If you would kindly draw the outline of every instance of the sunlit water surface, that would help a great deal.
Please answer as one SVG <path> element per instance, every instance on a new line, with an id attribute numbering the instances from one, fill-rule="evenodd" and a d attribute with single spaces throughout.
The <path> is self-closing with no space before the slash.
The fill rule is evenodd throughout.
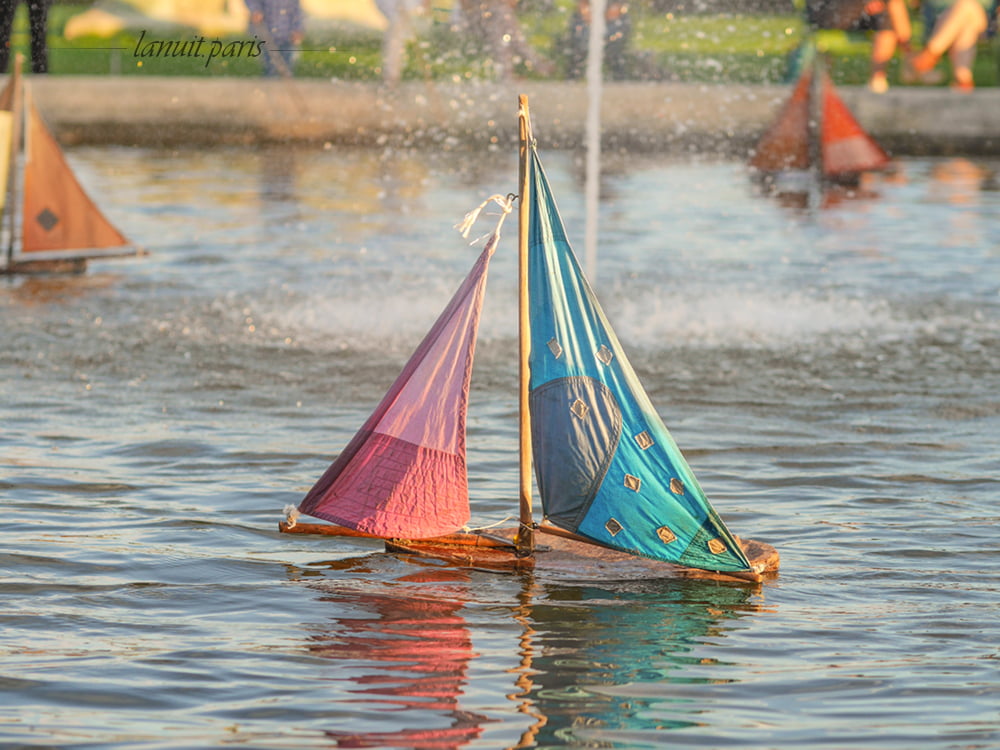
<path id="1" fill-rule="evenodd" d="M 145 259 L 95 263 L 83 277 L 5 280 L 0 287 L 0 475 L 6 522 L 0 531 L 0 744 L 111 748 L 270 747 L 498 748 L 503 747 L 977 748 L 1000 747 L 1000 594 L 997 475 L 1000 440 L 1000 194 L 994 161 L 903 159 L 896 174 L 866 184 L 869 197 L 796 201 L 755 194 L 741 165 L 650 157 L 606 160 L 595 285 L 643 381 L 716 506 L 736 533 L 772 542 L 782 552 L 782 575 L 762 587 L 663 580 L 599 580 L 491 574 L 387 555 L 375 543 L 278 534 L 282 506 L 298 501 L 358 427 L 476 257 L 451 226 L 488 194 L 513 191 L 516 166 L 509 156 L 351 151 L 165 151 L 85 149 L 70 158 L 109 216 L 153 253 Z M 476 522 L 499 523 L 515 510 L 516 464 L 514 222 L 491 268 L 469 426 L 471 488 Z M 582 249 L 583 181 L 579 158 L 554 152 L 544 157 L 572 239 Z"/>

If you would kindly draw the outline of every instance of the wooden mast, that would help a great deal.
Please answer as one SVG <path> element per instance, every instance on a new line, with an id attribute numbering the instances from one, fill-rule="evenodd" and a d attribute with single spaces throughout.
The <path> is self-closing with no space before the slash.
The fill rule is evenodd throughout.
<path id="1" fill-rule="evenodd" d="M 518 556 L 530 556 L 534 549 L 534 534 L 532 514 L 531 479 L 532 460 L 528 387 L 530 343 L 530 323 L 528 299 L 528 229 L 530 200 L 528 179 L 532 142 L 527 96 L 522 94 L 519 98 L 519 216 L 518 239 L 519 258 L 518 269 L 519 319 L 519 466 L 520 472 L 519 495 L 519 527 L 514 541 Z"/>
<path id="2" fill-rule="evenodd" d="M 24 56 L 20 52 L 15 55 L 11 90 L 11 133 L 8 166 L 7 185 L 5 185 L 6 195 L 3 220 L 9 226 L 9 241 L 6 250 L 6 270 L 11 271 L 17 231 L 16 209 L 19 168 L 18 161 L 23 125 L 22 71 Z"/>

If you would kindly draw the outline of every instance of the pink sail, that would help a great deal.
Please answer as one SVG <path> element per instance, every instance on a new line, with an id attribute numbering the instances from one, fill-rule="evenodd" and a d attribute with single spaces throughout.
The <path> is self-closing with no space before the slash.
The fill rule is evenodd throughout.
<path id="1" fill-rule="evenodd" d="M 368 420 L 299 505 L 299 511 L 345 527 L 387 538 L 426 538 L 456 532 L 466 524 L 470 518 L 465 448 L 465 429 L 472 363 L 489 261 L 496 243 L 493 235 L 472 270 Z"/>

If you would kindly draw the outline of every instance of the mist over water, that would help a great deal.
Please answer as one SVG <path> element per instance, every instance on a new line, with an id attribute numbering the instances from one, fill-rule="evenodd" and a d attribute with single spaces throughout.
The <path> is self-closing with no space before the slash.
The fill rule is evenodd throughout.
<path id="1" fill-rule="evenodd" d="M 69 158 L 106 213 L 152 254 L 144 259 L 98 262 L 83 277 L 4 280 L 0 287 L 0 480 L 9 520 L 0 534 L 1 592 L 0 744 L 116 747 L 437 747 L 590 746 L 946 748 L 1000 743 L 996 476 L 1000 410 L 1000 163 L 961 159 L 902 159 L 896 171 L 864 183 L 865 198 L 829 194 L 811 204 L 757 193 L 739 163 L 605 155 L 595 288 L 640 377 L 712 501 L 735 533 L 774 543 L 782 553 L 782 575 L 762 588 L 665 580 L 596 580 L 496 575 L 383 554 L 371 542 L 287 536 L 275 531 L 284 504 L 297 503 L 362 423 L 479 254 L 451 227 L 486 196 L 515 189 L 514 156 L 323 150 L 197 150 L 77 149 Z M 516 511 L 516 226 L 510 220 L 490 270 L 469 415 L 469 469 L 474 521 L 494 522 Z M 572 243 L 583 253 L 583 155 L 543 152 L 543 158 Z"/>

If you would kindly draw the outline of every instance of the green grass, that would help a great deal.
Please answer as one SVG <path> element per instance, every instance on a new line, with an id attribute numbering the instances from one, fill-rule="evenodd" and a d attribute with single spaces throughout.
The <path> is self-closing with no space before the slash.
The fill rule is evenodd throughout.
<path id="1" fill-rule="evenodd" d="M 632 2 L 633 31 L 628 62 L 633 77 L 700 82 L 737 83 L 780 82 L 787 79 L 793 55 L 808 33 L 802 15 L 685 15 L 655 12 L 651 2 Z M 107 38 L 64 39 L 62 32 L 69 18 L 89 7 L 86 3 L 61 2 L 51 6 L 49 31 L 50 71 L 54 74 L 99 74 L 189 76 L 258 76 L 261 71 L 260 60 L 237 55 L 207 63 L 205 58 L 136 56 L 136 45 L 141 29 L 124 31 Z M 449 0 L 435 0 L 433 20 L 409 46 L 405 79 L 418 80 L 487 79 L 493 74 L 489 65 L 463 35 L 455 33 L 447 24 Z M 295 67 L 296 76 L 367 81 L 380 80 L 381 44 L 379 33 L 356 31 L 323 38 L 307 38 Z M 550 2 L 526 2 L 521 22 L 530 42 L 540 54 L 556 63 L 559 76 L 564 69 L 563 40 L 575 0 L 554 0 Z M 829 60 L 835 82 L 842 84 L 864 84 L 869 74 L 870 37 L 866 34 L 829 31 L 817 34 L 817 44 Z M 998 86 L 999 44 L 995 41 L 981 45 L 974 70 L 978 86 Z M 26 12 L 19 8 L 11 46 L 28 54 L 28 37 Z M 200 36 L 195 30 L 178 27 L 169 32 L 147 31 L 146 39 L 193 41 Z M 246 42 L 250 35 L 222 37 L 222 44 Z M 899 57 L 890 66 L 890 80 L 898 84 Z M 539 77 L 536 72 L 522 69 L 517 72 L 526 77 Z"/>

